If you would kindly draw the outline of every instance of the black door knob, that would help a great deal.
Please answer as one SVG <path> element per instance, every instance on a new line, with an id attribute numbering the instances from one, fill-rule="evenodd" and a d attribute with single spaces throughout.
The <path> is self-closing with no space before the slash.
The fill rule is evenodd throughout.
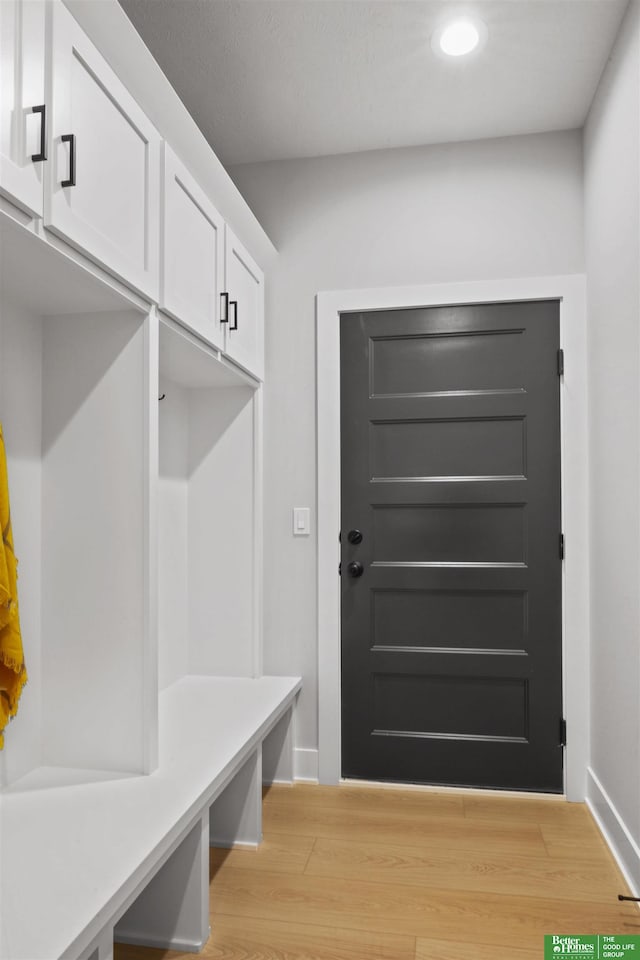
<path id="1" fill-rule="evenodd" d="M 350 577 L 355 578 L 362 576 L 364 569 L 363 565 L 358 561 L 350 561 L 347 566 L 347 570 Z"/>
<path id="2" fill-rule="evenodd" d="M 351 529 L 348 534 L 348 539 L 349 543 L 354 544 L 358 544 L 362 542 L 363 536 L 360 530 L 356 529 Z"/>

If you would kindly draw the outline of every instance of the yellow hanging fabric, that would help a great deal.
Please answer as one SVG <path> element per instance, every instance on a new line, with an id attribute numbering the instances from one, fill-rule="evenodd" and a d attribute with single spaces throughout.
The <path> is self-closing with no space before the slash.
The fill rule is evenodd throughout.
<path id="1" fill-rule="evenodd" d="M 0 527 L 2 531 L 2 545 L 0 551 L 0 750 L 4 745 L 3 732 L 10 718 L 17 713 L 19 698 L 27 679 L 20 628 L 17 589 L 17 561 L 14 553 L 11 525 L 6 457 L 2 427 L 0 423 Z"/>

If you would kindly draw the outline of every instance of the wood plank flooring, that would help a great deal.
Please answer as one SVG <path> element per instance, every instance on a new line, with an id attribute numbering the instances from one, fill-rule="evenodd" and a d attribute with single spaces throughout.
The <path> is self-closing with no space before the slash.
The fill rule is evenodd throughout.
<path id="1" fill-rule="evenodd" d="M 499 960 L 542 960 L 544 933 L 623 933 L 640 935 L 640 912 L 634 905 L 617 902 L 617 893 L 629 892 L 585 805 L 555 800 L 353 786 L 327 787 L 300 784 L 274 786 L 264 794 L 264 842 L 258 850 L 211 850 L 211 937 L 201 956 L 210 960 Z M 114 960 L 186 960 L 194 955 L 117 945 Z"/>

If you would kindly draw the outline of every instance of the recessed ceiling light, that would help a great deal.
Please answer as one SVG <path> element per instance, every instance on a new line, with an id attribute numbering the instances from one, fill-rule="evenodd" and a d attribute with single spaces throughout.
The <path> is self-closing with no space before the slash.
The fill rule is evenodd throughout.
<path id="1" fill-rule="evenodd" d="M 435 51 L 448 57 L 461 57 L 469 54 L 485 43 L 487 32 L 486 25 L 481 21 L 475 19 L 465 18 L 449 22 L 441 26 L 434 34 L 432 40 L 432 45 Z"/>

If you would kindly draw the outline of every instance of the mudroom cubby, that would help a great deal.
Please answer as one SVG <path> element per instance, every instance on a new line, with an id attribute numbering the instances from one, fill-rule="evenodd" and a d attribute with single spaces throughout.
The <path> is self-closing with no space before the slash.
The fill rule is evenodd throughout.
<path id="1" fill-rule="evenodd" d="M 301 678 L 262 675 L 262 409 L 264 272 L 277 253 L 214 154 L 209 150 L 116 0 L 95 4 L 0 0 L 5 74 L 14 80 L 0 96 L 0 413 L 7 456 L 23 645 L 29 679 L 0 753 L 0 960 L 113 960 L 114 939 L 191 952 L 201 949 L 209 935 L 209 843 L 260 843 L 263 780 L 290 779 L 293 766 L 292 725 Z M 160 160 L 163 149 L 165 182 L 162 194 Z"/>
<path id="2" fill-rule="evenodd" d="M 2 222 L 2 301 L 0 317 L 0 412 L 7 452 L 14 540 L 19 563 L 19 596 L 23 642 L 29 681 L 23 693 L 18 714 L 7 730 L 5 748 L 0 754 L 0 782 L 6 788 L 27 774 L 31 784 L 78 781 L 97 776 L 94 771 L 144 773 L 154 767 L 157 732 L 157 692 L 145 586 L 148 574 L 148 419 L 150 406 L 147 343 L 149 319 L 114 288 L 101 282 L 6 217 Z"/>
<path id="3" fill-rule="evenodd" d="M 259 589 L 260 527 L 260 385 L 166 317 L 160 320 L 158 543 L 159 682 L 161 691 L 187 675 L 254 677 L 260 675 L 260 593 Z"/>
<path id="4" fill-rule="evenodd" d="M 0 872 L 0 960 L 111 960 L 114 938 L 176 949 L 200 950 L 209 935 L 208 843 L 260 843 L 262 780 L 288 776 L 292 766 L 291 721 L 301 679 L 261 675 L 261 385 L 213 348 L 121 287 L 73 260 L 30 227 L 0 213 L 1 299 L 0 322 L 0 412 L 7 449 L 14 537 L 20 564 L 19 593 L 23 641 L 29 681 L 0 753 L 2 862 Z"/>

